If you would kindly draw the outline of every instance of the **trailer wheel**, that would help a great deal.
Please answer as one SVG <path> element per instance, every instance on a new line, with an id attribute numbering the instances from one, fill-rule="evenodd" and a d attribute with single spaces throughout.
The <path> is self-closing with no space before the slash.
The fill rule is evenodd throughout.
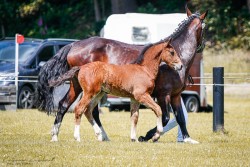
<path id="1" fill-rule="evenodd" d="M 199 99 L 198 101 L 197 97 L 193 96 L 188 96 L 183 100 L 185 101 L 185 105 L 187 110 L 187 112 L 198 112 L 199 108 Z"/>

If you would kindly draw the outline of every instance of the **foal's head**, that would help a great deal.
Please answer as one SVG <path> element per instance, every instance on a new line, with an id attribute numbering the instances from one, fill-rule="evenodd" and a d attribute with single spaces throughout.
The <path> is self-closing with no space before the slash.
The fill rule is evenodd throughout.
<path id="1" fill-rule="evenodd" d="M 182 64 L 181 60 L 179 56 L 173 47 L 170 43 L 171 43 L 171 39 L 167 41 L 164 41 L 163 46 L 163 48 L 160 56 L 161 56 L 162 61 L 166 63 L 169 66 L 175 70 L 181 70 L 183 65 Z"/>

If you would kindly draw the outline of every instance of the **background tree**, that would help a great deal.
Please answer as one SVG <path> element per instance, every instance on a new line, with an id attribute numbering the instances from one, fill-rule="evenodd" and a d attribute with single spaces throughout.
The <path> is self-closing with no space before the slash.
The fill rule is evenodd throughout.
<path id="1" fill-rule="evenodd" d="M 111 0 L 112 12 L 113 14 L 117 14 L 131 12 L 135 12 L 137 9 L 137 4 L 136 0 Z"/>
<path id="2" fill-rule="evenodd" d="M 216 46 L 218 49 L 227 47 L 234 48 L 243 48 L 250 49 L 250 0 L 191 0 L 187 1 L 181 0 L 100 0 L 86 0 L 82 1 L 74 0 L 32 0 L 28 1 L 12 0 L 2 0 L 0 4 L 0 24 L 2 35 L 4 31 L 6 36 L 13 36 L 17 33 L 21 33 L 28 37 L 40 38 L 57 37 L 82 39 L 91 36 L 98 35 L 106 20 L 111 13 L 125 13 L 130 12 L 153 13 L 159 14 L 168 13 L 185 12 L 185 5 L 188 1 L 189 8 L 193 11 L 198 10 L 202 12 L 209 9 L 209 14 L 205 21 L 207 25 L 206 38 L 209 42 L 211 46 Z"/>

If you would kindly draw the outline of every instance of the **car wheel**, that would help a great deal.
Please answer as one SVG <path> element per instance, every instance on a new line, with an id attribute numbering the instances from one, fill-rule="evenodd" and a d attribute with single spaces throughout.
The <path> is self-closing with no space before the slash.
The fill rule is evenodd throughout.
<path id="1" fill-rule="evenodd" d="M 109 108 L 109 112 L 115 111 L 119 111 L 117 106 L 113 105 L 111 105 L 107 108 Z"/>
<path id="2" fill-rule="evenodd" d="M 23 86 L 19 92 L 18 101 L 18 108 L 27 109 L 29 109 L 33 107 L 34 103 L 34 94 L 33 96 L 34 92 L 29 87 L 25 86 L 24 87 Z"/>
<path id="3" fill-rule="evenodd" d="M 185 101 L 185 105 L 187 110 L 187 112 L 198 112 L 199 108 L 199 102 L 197 98 L 198 97 L 193 96 L 189 96 L 187 97 L 186 97 L 184 101 Z"/>

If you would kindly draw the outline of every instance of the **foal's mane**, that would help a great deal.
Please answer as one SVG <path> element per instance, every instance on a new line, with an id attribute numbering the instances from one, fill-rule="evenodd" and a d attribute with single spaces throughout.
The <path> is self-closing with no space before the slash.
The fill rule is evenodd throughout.
<path id="1" fill-rule="evenodd" d="M 185 31 L 188 26 L 195 18 L 199 18 L 201 13 L 197 12 L 193 14 L 182 21 L 175 30 L 172 34 L 164 39 L 154 43 L 147 44 L 140 53 L 137 59 L 133 62 L 130 64 L 141 64 L 142 60 L 144 59 L 144 55 L 147 50 L 154 45 L 156 45 L 167 41 L 171 39 L 173 39 L 173 40 L 179 36 L 179 35 Z"/>

